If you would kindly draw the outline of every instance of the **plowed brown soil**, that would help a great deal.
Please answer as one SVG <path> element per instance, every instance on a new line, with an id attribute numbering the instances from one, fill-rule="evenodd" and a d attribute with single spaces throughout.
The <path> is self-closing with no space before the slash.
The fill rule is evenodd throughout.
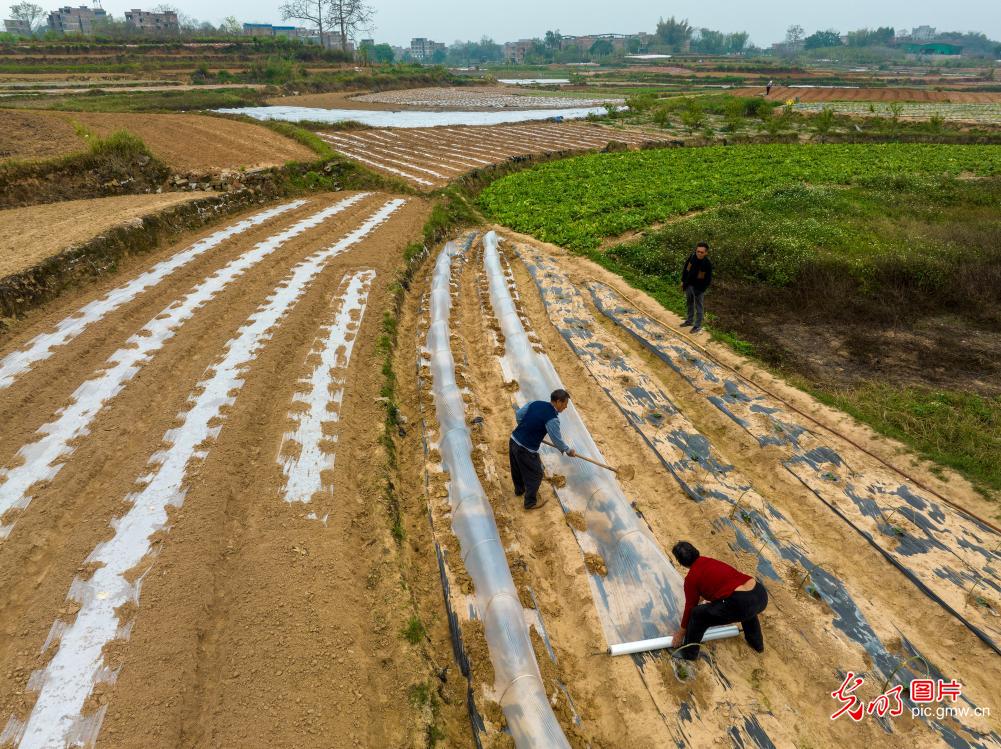
<path id="1" fill-rule="evenodd" d="M 475 248 L 458 280 L 458 296 L 452 312 L 453 351 L 463 383 L 472 390 L 466 417 L 484 416 L 480 440 L 489 449 L 477 471 L 491 500 L 516 583 L 533 589 L 557 659 L 554 665 L 542 651 L 538 655 L 544 678 L 565 683 L 582 721 L 556 711 L 572 744 L 599 746 L 705 746 L 729 742 L 728 731 L 754 717 L 776 746 L 880 745 L 902 747 L 938 746 L 941 740 L 923 723 L 906 715 L 893 721 L 890 734 L 869 719 L 857 725 L 829 719 L 839 705 L 831 697 L 846 670 L 867 671 L 873 666 L 860 646 L 840 633 L 830 609 L 802 592 L 799 579 L 769 582 L 770 604 L 763 617 L 767 652 L 754 655 L 739 638 L 710 645 L 712 669 L 703 662 L 681 678 L 668 657 L 645 661 L 641 671 L 631 660 L 603 655 L 604 638 L 585 581 L 586 560 L 555 500 L 533 514 L 523 512 L 508 483 L 506 442 L 513 424 L 511 394 L 500 371 L 490 303 L 472 278 L 481 275 L 482 257 Z M 758 492 L 791 518 L 801 534 L 797 541 L 839 577 L 883 641 L 900 643 L 900 627 L 922 652 L 963 682 L 968 696 L 983 707 L 998 708 L 991 683 L 981 664 L 995 656 L 939 606 L 918 593 L 912 584 L 861 539 L 818 511 L 805 488 L 776 469 L 774 457 L 724 416 L 690 393 L 687 384 L 623 333 L 594 316 L 633 365 L 664 388 L 679 408 Z M 530 337 L 534 330 L 609 464 L 634 463 L 637 477 L 623 484 L 664 549 L 685 537 L 707 553 L 754 572 L 754 555 L 734 550 L 710 510 L 688 497 L 569 347 L 553 324 L 526 269 L 509 253 L 520 306 Z M 599 267 L 547 245 L 578 288 L 590 277 L 614 278 Z M 855 425 L 852 437 L 870 445 L 871 436 Z M 970 718 L 979 729 L 997 727 L 996 721 Z M 879 686 L 869 680 L 864 698 L 874 698 Z M 490 684 L 477 684 L 478 698 L 485 701 Z M 912 459 L 900 451 L 895 459 L 906 465 Z M 814 403 L 805 407 L 813 414 L 824 410 Z M 417 473 L 408 484 L 421 489 Z M 842 414 L 837 428 L 849 429 Z M 873 452 L 891 453 L 875 443 Z M 643 310 L 656 315 L 655 303 Z"/>
<path id="2" fill-rule="evenodd" d="M 366 167 L 412 183 L 420 189 L 438 187 L 463 174 L 517 157 L 552 153 L 604 149 L 612 140 L 637 147 L 661 137 L 638 130 L 621 130 L 585 123 L 524 122 L 509 125 L 418 128 L 369 129 L 345 132 L 320 132 L 316 134 L 348 158 L 357 160 Z"/>
<path id="3" fill-rule="evenodd" d="M 30 159 L 54 157 L 81 151 L 86 145 L 84 139 L 79 136 L 68 119 L 54 118 L 47 113 L 0 109 L 0 159 Z"/>
<path id="4" fill-rule="evenodd" d="M 784 86 L 774 86 L 768 98 L 773 100 L 786 101 L 790 99 L 796 99 L 803 102 L 849 101 L 895 102 L 941 102 L 964 103 L 990 103 L 1001 102 L 1001 92 L 941 91 L 919 88 L 792 88 Z M 764 87 L 746 87 L 733 90 L 734 95 L 745 96 L 764 96 Z"/>
<path id="5" fill-rule="evenodd" d="M 316 156 L 311 150 L 262 126 L 215 117 L 191 114 L 126 114 L 80 113 L 72 116 L 103 137 L 119 129 L 128 130 L 142 139 L 152 152 L 176 170 L 206 170 L 250 168 L 278 165 L 290 160 L 311 160 Z"/>
<path id="6" fill-rule="evenodd" d="M 244 383 L 204 461 L 187 473 L 185 505 L 172 512 L 170 531 L 158 534 L 152 570 L 145 578 L 130 639 L 116 641 L 104 654 L 122 669 L 116 683 L 98 689 L 88 707 L 108 706 L 97 746 L 120 747 L 276 746 L 280 747 L 420 746 L 433 717 L 427 705 L 412 698 L 414 686 L 436 684 L 422 643 L 412 647 L 400 634 L 413 611 L 382 494 L 386 459 L 379 446 L 384 410 L 378 400 L 381 358 L 376 343 L 389 288 L 406 244 L 419 234 L 428 206 L 413 198 L 388 221 L 329 264 L 298 301 L 242 376 Z M 113 532 L 107 523 L 127 510 L 129 495 L 192 392 L 227 342 L 301 258 L 346 236 L 389 197 L 375 194 L 292 240 L 204 306 L 102 411 L 56 478 L 34 490 L 34 499 L 0 549 L 0 714 L 26 716 L 35 697 L 26 680 L 46 660 L 39 652 L 54 619 L 73 613 L 65 595 L 91 549 Z M 0 393 L 1 463 L 17 462 L 13 455 L 131 333 L 202 279 L 263 240 L 342 197 L 312 196 L 309 204 L 227 242 L 114 313 Z M 329 319 L 331 297 L 345 273 L 364 268 L 377 270 L 351 361 L 337 431 L 334 495 L 314 508 L 283 502 L 279 491 L 285 480 L 276 457 L 289 424 L 288 413 L 320 326 Z M 108 279 L 74 299 L 63 297 L 22 324 L 0 347 L 6 353 L 122 280 Z M 122 270 L 129 275 L 190 244 L 198 235 L 171 249 L 149 255 Z M 448 645 L 431 641 L 428 645 L 447 664 Z M 439 700 L 440 720 L 461 724 Z M 440 605 L 440 592 L 426 606 Z M 306 516 L 315 508 L 323 520 Z"/>
<path id="7" fill-rule="evenodd" d="M 109 197 L 89 200 L 76 200 L 0 211 L 0 278 L 24 270 L 49 257 L 111 229 L 175 205 L 197 199 L 201 195 L 190 193 L 166 193 L 160 194 Z"/>
<path id="8" fill-rule="evenodd" d="M 177 171 L 213 171 L 225 169 L 254 168 L 279 165 L 291 160 L 312 160 L 315 155 L 311 150 L 268 129 L 254 124 L 197 114 L 162 114 L 0 111 L 0 132 L 5 131 L 8 120 L 20 133 L 30 125 L 31 132 L 20 135 L 6 147 L 0 139 L 0 152 L 9 151 L 8 157 L 29 157 L 61 155 L 81 150 L 86 144 L 73 133 L 72 123 L 78 123 L 103 137 L 119 130 L 126 130 L 141 138 L 155 155 Z"/>

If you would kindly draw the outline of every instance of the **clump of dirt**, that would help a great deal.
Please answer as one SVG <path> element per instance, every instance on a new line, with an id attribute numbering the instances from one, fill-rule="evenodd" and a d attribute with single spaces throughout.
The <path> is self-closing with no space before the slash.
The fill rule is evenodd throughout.
<path id="1" fill-rule="evenodd" d="M 545 536 L 540 536 L 532 542 L 532 552 L 538 557 L 547 557 L 552 555 L 554 551 L 554 544 L 552 540 Z"/>
<path id="2" fill-rule="evenodd" d="M 597 554 L 591 553 L 585 553 L 585 565 L 590 572 L 603 577 L 607 576 L 608 572 L 607 566 L 604 558 Z"/>
<path id="3" fill-rule="evenodd" d="M 574 530 L 582 532 L 586 531 L 586 522 L 583 514 L 577 511 L 570 511 L 565 514 L 565 518 L 568 525 Z"/>
<path id="4" fill-rule="evenodd" d="M 507 724 L 506 718 L 500 704 L 493 700 L 483 700 L 479 706 L 481 714 L 488 723 L 488 728 L 494 728 L 499 731 L 503 729 Z"/>
<path id="5" fill-rule="evenodd" d="M 516 381 L 512 380 L 512 381 L 505 382 L 504 387 L 506 391 L 511 392 L 517 392 L 520 388 L 520 384 Z"/>
<path id="6" fill-rule="evenodd" d="M 433 447 L 428 454 L 428 459 L 431 463 L 436 464 L 441 464 L 442 460 L 441 455 L 439 450 Z"/>
<path id="7" fill-rule="evenodd" d="M 494 733 L 488 734 L 485 738 L 481 737 L 481 743 L 484 749 L 512 749 L 516 746 L 513 737 L 508 733 L 501 731 Z"/>
<path id="8" fill-rule="evenodd" d="M 565 476 L 557 474 L 546 477 L 546 480 L 555 488 L 561 488 L 566 486 L 567 481 Z"/>
<path id="9" fill-rule="evenodd" d="M 464 595 L 472 595 L 475 590 L 474 583 L 465 566 L 461 555 L 456 545 L 454 552 L 450 550 L 446 557 L 446 562 L 449 570 L 452 574 L 454 582 Z"/>
<path id="10" fill-rule="evenodd" d="M 466 654 L 470 661 L 473 677 L 477 683 L 485 685 L 489 688 L 493 688 L 496 678 L 485 636 L 484 624 L 478 620 L 468 620 L 461 625 L 462 640 Z"/>
<path id="11" fill-rule="evenodd" d="M 527 570 L 527 564 L 521 556 L 515 556 L 511 558 L 509 565 L 512 577 L 518 591 L 520 601 L 523 607 L 527 609 L 535 609 L 536 605 L 529 591 L 529 576 Z"/>
<path id="12" fill-rule="evenodd" d="M 432 498 L 444 499 L 449 496 L 448 484 L 449 478 L 447 472 L 442 472 L 438 473 L 432 473 L 429 478 L 429 493 Z"/>

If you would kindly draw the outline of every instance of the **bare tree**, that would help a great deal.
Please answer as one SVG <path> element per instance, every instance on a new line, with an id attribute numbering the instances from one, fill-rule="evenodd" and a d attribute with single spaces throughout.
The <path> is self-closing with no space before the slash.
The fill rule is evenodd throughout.
<path id="1" fill-rule="evenodd" d="M 802 42 L 805 36 L 804 28 L 800 25 L 796 24 L 797 25 L 791 25 L 787 28 L 786 35 L 786 43 L 794 45 Z"/>
<path id="2" fill-rule="evenodd" d="M 354 39 L 359 31 L 371 29 L 375 10 L 363 0 L 330 0 L 331 19 L 333 27 L 337 29 L 340 37 L 340 44 L 342 51 L 347 51 L 347 46 L 349 39 Z"/>
<path id="3" fill-rule="evenodd" d="M 325 29 L 329 29 L 333 3 L 329 0 L 288 0 L 279 7 L 283 20 L 296 20 L 316 25 L 321 43 L 322 46 Z"/>
<path id="4" fill-rule="evenodd" d="M 43 8 L 36 4 L 28 2 L 21 2 L 10 6 L 10 15 L 11 19 L 23 22 L 28 26 L 29 31 L 33 31 L 38 20 L 43 16 L 45 12 Z"/>

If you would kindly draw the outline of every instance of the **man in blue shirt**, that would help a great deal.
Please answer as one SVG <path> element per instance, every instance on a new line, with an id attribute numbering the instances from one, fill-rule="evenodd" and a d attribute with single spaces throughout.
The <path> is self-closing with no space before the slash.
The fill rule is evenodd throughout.
<path id="1" fill-rule="evenodd" d="M 576 453 L 563 441 L 558 416 L 569 404 L 569 393 L 563 389 L 553 391 L 549 402 L 535 401 L 528 403 L 516 411 L 517 428 L 513 431 L 509 443 L 510 468 L 516 496 L 524 496 L 524 506 L 526 510 L 535 509 L 545 504 L 547 498 L 537 495 L 545 472 L 538 452 L 543 438 L 548 435 L 553 445 L 569 457 L 575 457 Z"/>

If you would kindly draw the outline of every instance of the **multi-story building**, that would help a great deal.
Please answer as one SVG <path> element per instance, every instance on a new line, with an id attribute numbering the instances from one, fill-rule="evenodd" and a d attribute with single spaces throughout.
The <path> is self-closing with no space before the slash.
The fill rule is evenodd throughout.
<path id="1" fill-rule="evenodd" d="M 621 51 L 625 49 L 627 41 L 630 35 L 611 33 L 605 33 L 603 34 L 579 35 L 580 36 L 567 35 L 563 35 L 561 39 L 561 49 L 571 46 L 576 46 L 585 53 L 599 40 L 604 40 L 610 42 L 614 50 Z"/>
<path id="2" fill-rule="evenodd" d="M 526 55 L 534 49 L 536 42 L 534 39 L 521 39 L 517 41 L 505 43 L 503 47 L 504 61 L 511 63 L 520 64 L 524 62 Z"/>
<path id="3" fill-rule="evenodd" d="M 273 25 L 269 23 L 248 23 L 244 22 L 242 26 L 242 34 L 245 36 L 274 36 Z"/>
<path id="4" fill-rule="evenodd" d="M 911 39 L 916 42 L 930 41 L 936 38 L 937 32 L 935 27 L 931 27 L 926 25 L 923 25 L 912 29 Z"/>
<path id="5" fill-rule="evenodd" d="M 324 32 L 321 37 L 317 30 L 300 27 L 281 25 L 277 26 L 269 23 L 243 23 L 243 36 L 280 37 L 288 39 L 296 39 L 306 44 L 319 44 L 326 48 L 331 49 L 340 47 L 340 36 L 329 32 Z M 354 52 L 354 43 L 348 42 L 347 52 Z"/>
<path id="6" fill-rule="evenodd" d="M 68 34 L 91 34 L 109 19 L 105 10 L 99 7 L 94 8 L 83 6 L 75 8 L 67 6 L 49 13 L 47 22 L 49 30 L 59 33 Z"/>
<path id="7" fill-rule="evenodd" d="M 6 32 L 12 34 L 20 36 L 31 36 L 31 29 L 27 21 L 20 19 L 6 19 L 4 22 Z"/>
<path id="8" fill-rule="evenodd" d="M 435 52 L 439 50 L 445 50 L 447 46 L 443 43 L 439 43 L 425 38 L 413 38 L 411 41 L 410 52 L 414 60 L 421 62 L 430 62 Z"/>
<path id="9" fill-rule="evenodd" d="M 180 30 L 177 14 L 173 11 L 154 12 L 134 9 L 125 12 L 125 20 L 126 24 L 146 34 L 163 35 L 177 34 Z"/>

